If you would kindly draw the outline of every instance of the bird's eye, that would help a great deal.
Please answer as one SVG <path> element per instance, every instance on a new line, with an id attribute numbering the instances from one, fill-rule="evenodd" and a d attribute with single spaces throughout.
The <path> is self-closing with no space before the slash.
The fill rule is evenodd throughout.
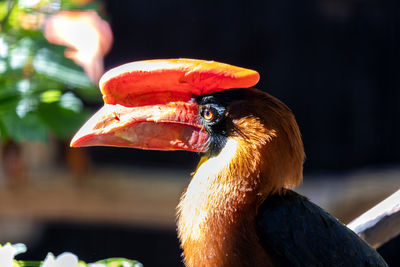
<path id="1" fill-rule="evenodd" d="M 215 111 L 211 108 L 206 107 L 201 110 L 201 115 L 204 119 L 208 121 L 212 121 L 215 117 Z"/>

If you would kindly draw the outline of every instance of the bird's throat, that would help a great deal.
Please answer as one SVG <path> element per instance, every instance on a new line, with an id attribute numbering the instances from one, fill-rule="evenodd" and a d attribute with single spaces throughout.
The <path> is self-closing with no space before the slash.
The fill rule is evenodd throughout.
<path id="1" fill-rule="evenodd" d="M 241 259 L 239 253 L 254 253 L 258 248 L 254 248 L 254 244 L 257 244 L 255 228 L 252 224 L 256 215 L 256 195 L 255 186 L 246 180 L 236 176 L 236 171 L 232 164 L 238 154 L 239 145 L 237 140 L 229 138 L 225 146 L 217 156 L 208 159 L 204 158 L 199 166 L 182 198 L 178 207 L 178 232 L 187 266 L 239 266 L 231 264 Z"/>

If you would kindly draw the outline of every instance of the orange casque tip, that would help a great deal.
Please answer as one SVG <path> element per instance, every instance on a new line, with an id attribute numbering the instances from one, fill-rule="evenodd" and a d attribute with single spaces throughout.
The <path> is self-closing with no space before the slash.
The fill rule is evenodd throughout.
<path id="1" fill-rule="evenodd" d="M 182 59 L 163 59 L 139 61 L 125 64 L 110 70 L 103 75 L 99 83 L 105 104 L 118 104 L 128 106 L 136 106 L 138 101 L 136 98 L 143 95 L 160 93 L 165 92 L 172 92 L 176 94 L 193 95 L 204 95 L 223 90 L 238 88 L 248 88 L 254 86 L 258 82 L 260 77 L 257 71 L 243 68 L 219 62 L 202 60 L 181 58 Z"/>

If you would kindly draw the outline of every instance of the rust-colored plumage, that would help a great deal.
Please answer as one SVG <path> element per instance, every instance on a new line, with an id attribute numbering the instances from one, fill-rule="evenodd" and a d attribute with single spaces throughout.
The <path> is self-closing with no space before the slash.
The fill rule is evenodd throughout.
<path id="1" fill-rule="evenodd" d="M 302 178 L 302 166 L 304 158 L 304 152 L 299 131 L 293 115 L 283 103 L 267 94 L 256 90 L 247 90 L 241 93 L 241 99 L 231 104 L 225 115 L 233 121 L 233 129 L 225 147 L 218 156 L 208 159 L 199 166 L 178 207 L 178 231 L 184 251 L 185 261 L 188 266 L 266 266 L 271 260 L 258 241 L 255 222 L 258 207 L 269 194 L 278 193 L 283 188 L 289 188 L 298 185 Z"/>
<path id="2" fill-rule="evenodd" d="M 304 151 L 299 129 L 291 110 L 280 101 L 266 93 L 249 87 L 254 86 L 259 77 L 257 72 L 221 63 L 188 59 L 174 59 L 137 62 L 122 66 L 104 75 L 100 85 L 106 105 L 100 110 L 84 125 L 71 142 L 72 146 L 105 145 L 164 150 L 186 150 L 200 152 L 202 157 L 189 185 L 183 194 L 177 209 L 178 219 L 178 233 L 183 251 L 184 261 L 187 267 L 264 266 L 386 266 L 385 262 L 375 251 L 337 220 L 311 202 L 290 190 L 301 182 L 304 157 Z"/>

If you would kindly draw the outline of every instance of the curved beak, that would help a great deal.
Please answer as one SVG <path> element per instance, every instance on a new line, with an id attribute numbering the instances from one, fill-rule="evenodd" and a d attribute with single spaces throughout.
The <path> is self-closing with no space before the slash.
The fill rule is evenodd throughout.
<path id="1" fill-rule="evenodd" d="M 73 138 L 71 142 L 71 147 L 98 146 L 113 146 L 157 150 L 185 150 L 197 152 L 204 152 L 207 147 L 209 137 L 207 133 L 203 128 L 198 115 L 198 107 L 195 101 L 185 102 L 178 101 L 164 104 L 149 105 L 136 107 L 127 107 L 119 105 L 114 105 L 106 104 L 86 122 Z"/>
<path id="2" fill-rule="evenodd" d="M 71 143 L 71 147 L 94 146 L 113 146 L 160 150 L 185 150 L 199 152 L 203 152 L 207 149 L 209 136 L 203 127 L 199 117 L 199 108 L 193 96 L 207 95 L 214 92 L 236 88 L 249 88 L 258 82 L 259 74 L 255 71 L 218 62 L 192 59 L 164 59 L 156 60 L 138 61 L 119 66 L 105 73 L 101 79 L 100 86 L 105 104 L 78 132 L 74 137 Z"/>

